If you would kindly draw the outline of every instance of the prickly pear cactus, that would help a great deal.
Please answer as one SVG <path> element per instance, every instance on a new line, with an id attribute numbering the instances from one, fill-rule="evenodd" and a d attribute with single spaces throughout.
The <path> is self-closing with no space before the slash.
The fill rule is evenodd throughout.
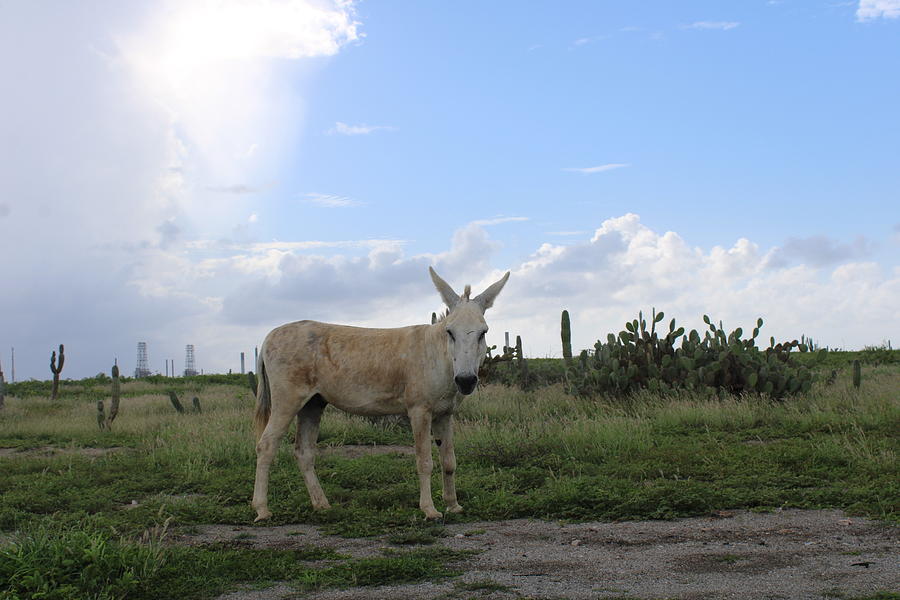
<path id="1" fill-rule="evenodd" d="M 764 321 L 758 319 L 750 337 L 745 339 L 742 327 L 729 332 L 704 314 L 703 320 L 708 329 L 702 335 L 694 329 L 686 335 L 683 327 L 677 327 L 674 318 L 669 322 L 667 332 L 658 331 L 656 326 L 664 320 L 664 312 L 651 312 L 649 329 L 641 312 L 636 319 L 626 323 L 619 335 L 609 334 L 606 340 L 597 342 L 592 356 L 583 351 L 578 365 L 569 368 L 565 376 L 569 393 L 584 396 L 607 393 L 623 395 L 643 388 L 663 393 L 676 389 L 735 394 L 760 393 L 777 399 L 810 390 L 813 380 L 812 371 L 791 359 L 790 352 L 803 346 L 797 341 L 778 343 L 771 337 L 769 348 L 759 349 L 755 342 Z"/>

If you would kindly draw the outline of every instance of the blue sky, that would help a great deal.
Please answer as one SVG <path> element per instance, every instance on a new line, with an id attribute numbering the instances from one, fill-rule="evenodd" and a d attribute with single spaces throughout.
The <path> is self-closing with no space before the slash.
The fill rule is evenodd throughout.
<path id="1" fill-rule="evenodd" d="M 625 3 L 567 3 L 537 3 L 521 12 L 504 3 L 394 5 L 390 13 L 373 4 L 359 7 L 367 35 L 363 43 L 349 48 L 318 78 L 306 134 L 313 152 L 304 152 L 288 188 L 320 190 L 345 195 L 371 205 L 339 224 L 327 215 L 316 225 L 371 236 L 372 212 L 382 212 L 384 237 L 407 237 L 409 229 L 430 221 L 432 232 L 499 214 L 530 217 L 517 259 L 532 251 L 535 238 L 548 231 L 591 229 L 604 218 L 629 211 L 640 213 L 647 226 L 678 231 L 699 245 L 728 244 L 752 232 L 757 243 L 775 246 L 791 235 L 824 234 L 840 238 L 867 233 L 889 235 L 892 224 L 881 217 L 900 187 L 896 148 L 900 88 L 897 22 L 858 23 L 852 6 L 740 3 L 725 7 L 720 2 L 660 3 L 636 11 Z M 337 122 L 383 124 L 396 128 L 350 139 L 324 133 Z M 584 175 L 562 169 L 628 163 L 619 170 Z M 856 210 L 845 211 L 851 196 Z M 704 29 L 691 24 L 722 24 Z"/>
<path id="2" fill-rule="evenodd" d="M 61 341 L 70 349 L 66 374 L 75 378 L 107 370 L 113 358 L 132 370 L 137 340 L 148 341 L 154 371 L 169 357 L 182 369 L 185 343 L 195 344 L 199 368 L 225 372 L 280 322 L 306 318 L 375 326 L 421 323 L 440 305 L 426 274 L 432 264 L 455 286 L 484 286 L 511 269 L 510 284 L 489 315 L 494 344 L 505 330 L 522 334 L 531 355 L 559 355 L 558 311 L 571 310 L 577 346 L 588 347 L 640 309 L 661 308 L 691 328 L 705 311 L 734 327 L 766 318 L 765 337 L 813 336 L 824 345 L 854 348 L 900 338 L 900 44 L 900 0 L 844 2 L 489 2 L 172 1 L 0 4 L 0 60 L 15 89 L 2 99 L 0 250 L 7 259 L 0 305 L 0 363 L 9 374 L 9 347 L 16 346 L 17 378 L 47 378 L 49 353 Z"/>

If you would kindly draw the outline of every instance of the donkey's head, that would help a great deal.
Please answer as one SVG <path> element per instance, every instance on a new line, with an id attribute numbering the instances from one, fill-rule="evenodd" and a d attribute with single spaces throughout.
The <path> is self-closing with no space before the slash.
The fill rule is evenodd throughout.
<path id="1" fill-rule="evenodd" d="M 484 312 L 491 306 L 509 278 L 509 272 L 479 295 L 470 299 L 470 286 L 466 286 L 463 295 L 459 295 L 429 266 L 429 271 L 435 286 L 449 310 L 449 314 L 437 324 L 445 330 L 449 351 L 452 361 L 454 380 L 460 393 L 467 395 L 473 393 L 478 381 L 478 371 L 485 357 L 487 348 L 485 338 L 488 328 L 484 318 Z"/>

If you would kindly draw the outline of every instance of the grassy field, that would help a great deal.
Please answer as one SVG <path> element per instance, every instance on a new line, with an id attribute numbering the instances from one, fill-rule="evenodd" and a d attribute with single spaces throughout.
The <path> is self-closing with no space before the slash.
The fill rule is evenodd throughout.
<path id="1" fill-rule="evenodd" d="M 57 403 L 21 387 L 0 412 L 0 580 L 10 582 L 0 599 L 41 598 L 209 598 L 241 582 L 290 581 L 302 589 L 434 579 L 454 575 L 465 556 L 426 546 L 406 550 L 405 543 L 431 541 L 442 534 L 442 526 L 423 522 L 417 504 L 417 484 L 412 457 L 398 454 L 373 454 L 351 459 L 336 453 L 320 457 L 316 468 L 334 509 L 314 514 L 286 439 L 273 466 L 270 490 L 271 524 L 313 523 L 336 535 L 363 536 L 390 533 L 398 549 L 375 559 L 353 559 L 315 548 L 286 551 L 214 546 L 187 548 L 166 543 L 168 533 L 201 524 L 249 524 L 255 515 L 249 505 L 255 460 L 251 423 L 254 400 L 242 379 L 218 377 L 126 382 L 122 407 L 111 431 L 98 431 L 94 403 L 106 390 L 103 379 L 68 383 Z M 844 369 L 833 385 L 817 384 L 809 395 L 778 403 L 756 397 L 708 399 L 679 395 L 580 400 L 566 395 L 558 384 L 528 391 L 489 385 L 467 398 L 457 421 L 458 489 L 465 513 L 446 517 L 454 522 L 522 517 L 576 520 L 664 519 L 739 508 L 767 511 L 780 507 L 836 508 L 882 520 L 900 523 L 900 469 L 897 459 L 900 424 L 900 367 L 895 364 L 864 368 L 862 390 L 854 390 Z M 402 427 L 376 424 L 328 408 L 323 419 L 319 447 L 355 444 L 410 444 L 412 435 Z M 203 413 L 176 414 L 165 393 L 175 386 L 187 407 L 192 396 L 200 397 Z M 433 484 L 440 509 L 440 475 L 436 471 Z"/>

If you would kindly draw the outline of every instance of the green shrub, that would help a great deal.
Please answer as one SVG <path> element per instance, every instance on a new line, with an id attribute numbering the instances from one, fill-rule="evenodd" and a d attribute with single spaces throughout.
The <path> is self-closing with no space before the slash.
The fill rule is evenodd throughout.
<path id="1" fill-rule="evenodd" d="M 147 545 L 115 540 L 103 533 L 74 529 L 40 527 L 15 539 L 11 544 L 0 546 L 0 581 L 5 581 L 5 589 L 0 591 L 0 599 L 39 598 L 46 600 L 66 600 L 80 598 L 95 598 L 99 600 L 111 600 L 125 598 L 137 590 L 145 580 L 151 578 L 162 564 L 162 556 L 157 545 Z"/>

